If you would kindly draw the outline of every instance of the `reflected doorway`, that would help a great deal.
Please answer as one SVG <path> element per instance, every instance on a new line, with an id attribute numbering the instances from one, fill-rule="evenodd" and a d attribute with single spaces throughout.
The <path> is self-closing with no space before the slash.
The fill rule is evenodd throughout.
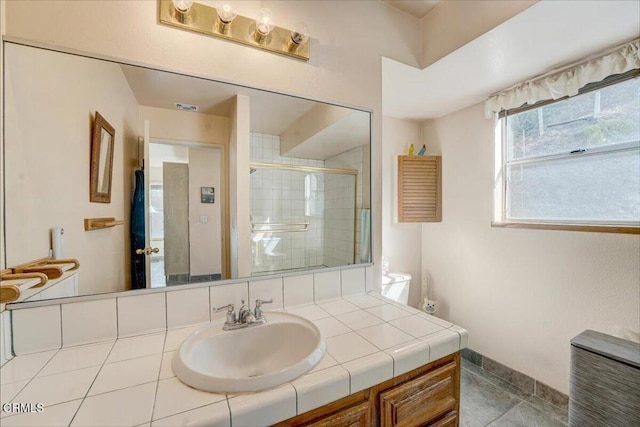
<path id="1" fill-rule="evenodd" d="M 150 263 L 148 287 L 160 287 L 217 280 L 222 279 L 222 149 L 215 147 L 177 142 L 168 142 L 152 140 L 149 144 L 148 164 L 149 194 L 148 220 L 150 245 L 159 250 L 148 257 Z"/>

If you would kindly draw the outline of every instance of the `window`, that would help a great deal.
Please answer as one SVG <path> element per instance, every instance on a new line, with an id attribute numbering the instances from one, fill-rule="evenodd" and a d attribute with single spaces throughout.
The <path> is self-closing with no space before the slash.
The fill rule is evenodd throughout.
<path id="1" fill-rule="evenodd" d="M 500 137 L 497 146 L 497 163 L 501 187 L 497 190 L 496 221 L 505 224 L 552 224 L 568 226 L 640 227 L 640 78 L 637 69 L 630 73 L 606 79 L 602 82 L 587 86 L 576 96 L 506 111 L 500 114 Z"/>

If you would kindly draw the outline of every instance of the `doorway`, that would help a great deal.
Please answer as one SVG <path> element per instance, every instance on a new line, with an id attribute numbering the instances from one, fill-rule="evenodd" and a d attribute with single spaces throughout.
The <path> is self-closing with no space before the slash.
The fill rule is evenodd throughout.
<path id="1" fill-rule="evenodd" d="M 150 263 L 147 287 L 159 287 L 218 280 L 222 279 L 223 263 L 222 225 L 223 221 L 222 152 L 220 148 L 196 144 L 151 140 L 149 144 L 147 167 L 149 187 L 148 208 L 149 242 L 154 251 L 148 259 Z"/>

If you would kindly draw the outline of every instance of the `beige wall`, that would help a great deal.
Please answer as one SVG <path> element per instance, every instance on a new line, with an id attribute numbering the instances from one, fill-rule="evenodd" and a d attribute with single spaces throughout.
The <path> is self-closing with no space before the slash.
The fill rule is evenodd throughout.
<path id="1" fill-rule="evenodd" d="M 381 55 L 415 66 L 420 66 L 419 20 L 376 1 L 336 2 L 316 1 L 265 1 L 261 3 L 275 12 L 279 24 L 290 28 L 298 21 L 305 21 L 311 30 L 311 60 L 306 62 L 159 25 L 157 21 L 157 3 L 153 1 L 127 1 L 127 12 L 123 13 L 122 3 L 107 1 L 19 1 L 7 3 L 7 35 L 162 67 L 191 74 L 212 77 L 316 99 L 373 109 L 373 170 L 381 170 L 381 136 L 382 128 L 381 105 Z M 381 254 L 381 174 L 373 172 L 373 259 L 378 264 Z M 375 31 L 370 28 L 371 22 L 375 23 Z"/>
<path id="2" fill-rule="evenodd" d="M 5 135 L 8 142 L 4 148 L 8 161 L 6 165 L 6 253 L 8 267 L 48 256 L 50 245 L 50 228 L 57 226 L 64 227 L 64 256 L 79 259 L 81 265 L 79 287 L 80 294 L 110 292 L 124 290 L 129 279 L 127 254 L 131 187 L 131 173 L 136 153 L 137 103 L 119 66 L 78 57 L 15 45 L 6 45 L 5 53 L 8 66 L 5 96 Z M 115 128 L 115 141 L 111 203 L 89 203 L 89 169 L 91 126 L 96 110 Z M 92 217 L 113 217 L 126 220 L 124 226 L 88 232 L 84 232 L 83 219 Z"/>
<path id="3" fill-rule="evenodd" d="M 229 162 L 229 196 L 231 255 L 231 277 L 247 277 L 251 275 L 250 229 L 250 198 L 248 189 L 250 185 L 249 172 L 250 150 L 250 97 L 243 95 L 237 95 L 234 99 L 230 119 Z"/>
<path id="4" fill-rule="evenodd" d="M 6 4 L 5 0 L 0 0 L 0 37 L 5 34 L 6 22 Z M 0 93 L 3 93 L 4 75 L 4 44 L 0 42 Z M 5 269 L 4 243 L 0 243 L 0 269 Z M 4 200 L 4 174 L 0 174 L 0 200 Z M 4 221 L 0 221 L 0 242 L 5 242 L 4 231 Z M 0 203 L 0 219 L 4 219 L 4 203 Z M 4 129 L 4 115 L 0 113 L 0 129 Z M 0 153 L 2 153 L 3 141 L 3 132 L 0 132 Z M 0 331 L 2 331 L 2 317 L 0 314 Z M 0 363 L 3 362 L 2 355 L 2 349 L 0 349 Z M 0 308 L 0 313 L 5 309 L 3 304 Z M 0 340 L 0 345 L 2 345 L 2 340 Z"/>
<path id="5" fill-rule="evenodd" d="M 220 149 L 198 148 L 189 148 L 189 227 L 190 259 L 190 275 L 195 276 L 222 273 L 222 230 L 221 226 L 222 214 L 221 205 L 222 197 L 221 178 L 222 154 Z M 201 203 L 201 187 L 214 187 L 215 202 L 213 204 Z M 203 215 L 206 219 L 205 223 L 200 220 Z"/>
<path id="6" fill-rule="evenodd" d="M 640 270 L 637 263 L 640 258 L 640 240 L 637 235 L 492 228 L 493 161 L 494 121 L 484 119 L 483 105 L 479 104 L 424 124 L 424 139 L 428 148 L 443 153 L 443 223 L 423 225 L 422 257 L 423 267 L 433 276 L 433 293 L 440 304 L 439 315 L 469 330 L 469 347 L 485 355 L 533 377 L 567 394 L 570 360 L 569 340 L 587 328 L 616 335 L 622 327 L 638 332 L 640 315 Z"/>
<path id="7" fill-rule="evenodd" d="M 225 177 L 227 172 L 226 155 L 228 149 L 230 130 L 230 119 L 227 117 L 184 111 L 144 106 L 140 106 L 138 126 L 141 135 L 144 131 L 144 120 L 150 120 L 150 138 L 184 142 L 191 142 L 223 146 L 224 152 L 220 153 L 220 171 L 219 184 L 216 188 L 216 199 L 215 210 L 221 209 L 219 213 L 222 217 L 221 234 L 217 234 L 220 238 L 220 267 L 216 267 L 215 273 L 222 273 L 224 278 L 228 278 L 228 273 L 225 266 L 227 254 L 225 246 L 229 235 L 228 202 L 226 192 L 227 181 Z M 217 250 L 202 242 L 204 253 L 213 257 Z M 198 266 L 194 271 L 203 271 L 208 268 Z M 199 255 L 191 259 L 192 263 L 201 258 Z M 206 227 L 215 227 L 212 223 L 208 222 Z M 213 270 L 208 273 L 196 273 L 199 274 L 207 274 L 215 272 Z M 197 192 L 198 199 L 200 192 L 198 187 Z M 201 228 L 201 224 L 200 224 L 195 228 Z M 216 219 L 216 224 L 221 223 Z"/>
<path id="8" fill-rule="evenodd" d="M 325 104 L 315 104 L 308 112 L 298 119 L 280 135 L 280 154 L 283 156 L 292 155 L 288 152 L 327 128 L 333 125 L 347 116 L 353 111 L 331 105 Z"/>
<path id="9" fill-rule="evenodd" d="M 388 259 L 391 272 L 407 273 L 411 274 L 412 279 L 409 297 L 409 305 L 417 308 L 420 301 L 421 285 L 421 254 L 422 250 L 421 225 L 414 223 L 397 223 L 397 155 L 407 154 L 409 145 L 413 143 L 417 152 L 421 139 L 421 126 L 419 122 L 394 118 L 385 116 L 383 120 L 382 189 L 384 203 L 382 212 L 383 230 L 383 249 L 382 256 Z"/>
<path id="10" fill-rule="evenodd" d="M 455 1 L 442 1 L 421 19 L 422 63 L 423 68 L 428 66 L 498 25 L 521 12 L 537 2 L 539 0 L 520 0 L 516 1 L 494 0 L 457 0 Z"/>
<path id="11" fill-rule="evenodd" d="M 150 120 L 150 137 L 153 139 L 164 139 L 187 142 L 195 142 L 211 144 L 228 145 L 229 133 L 229 120 L 227 117 L 160 108 L 144 106 L 140 106 L 138 128 L 141 136 L 144 130 L 144 120 Z"/>

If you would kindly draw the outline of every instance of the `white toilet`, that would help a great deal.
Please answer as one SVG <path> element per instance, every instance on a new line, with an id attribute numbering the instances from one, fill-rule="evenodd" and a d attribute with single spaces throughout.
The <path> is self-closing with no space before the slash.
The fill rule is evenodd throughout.
<path id="1" fill-rule="evenodd" d="M 401 303 L 407 305 L 408 303 L 410 284 L 412 277 L 410 274 L 404 273 L 390 273 L 387 275 L 382 277 L 382 295 Z"/>

